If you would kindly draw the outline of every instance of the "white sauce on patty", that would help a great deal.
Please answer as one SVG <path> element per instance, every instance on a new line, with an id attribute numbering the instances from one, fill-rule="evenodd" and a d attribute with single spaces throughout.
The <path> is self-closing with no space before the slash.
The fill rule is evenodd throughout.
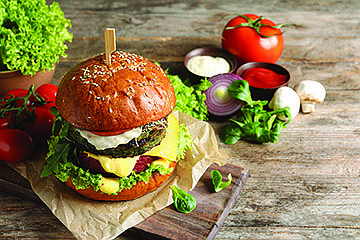
<path id="1" fill-rule="evenodd" d="M 142 127 L 138 127 L 131 130 L 118 135 L 110 136 L 100 136 L 84 130 L 77 129 L 82 137 L 86 139 L 87 141 L 93 145 L 94 145 L 97 150 L 102 150 L 110 148 L 114 148 L 118 146 L 120 144 L 126 144 L 131 141 L 131 140 L 140 136 L 142 131 Z"/>
<path id="2" fill-rule="evenodd" d="M 218 74 L 231 72 L 230 71 L 230 65 L 227 60 L 221 57 L 203 56 L 197 56 L 190 58 L 187 64 L 188 69 L 193 73 L 204 77 L 211 77 Z"/>

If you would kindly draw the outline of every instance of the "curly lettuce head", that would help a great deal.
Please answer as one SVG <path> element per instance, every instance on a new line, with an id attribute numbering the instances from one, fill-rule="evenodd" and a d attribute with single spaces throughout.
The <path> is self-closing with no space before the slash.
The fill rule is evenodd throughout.
<path id="1" fill-rule="evenodd" d="M 0 70 L 19 70 L 26 75 L 33 75 L 37 72 L 42 70 L 44 71 L 54 69 L 54 64 L 58 62 L 60 56 L 66 57 L 65 51 L 67 48 L 65 41 L 71 42 L 73 36 L 69 32 L 66 28 L 71 28 L 71 24 L 70 20 L 66 19 L 58 3 L 54 2 L 49 7 L 44 0 L 18 1 L 16 0 L 0 0 Z"/>

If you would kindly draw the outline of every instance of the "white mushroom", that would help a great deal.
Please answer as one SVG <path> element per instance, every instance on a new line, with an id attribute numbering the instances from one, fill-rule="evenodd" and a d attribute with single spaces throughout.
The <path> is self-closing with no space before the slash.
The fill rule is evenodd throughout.
<path id="1" fill-rule="evenodd" d="M 274 109 L 272 110 L 277 110 L 288 106 L 290 109 L 291 117 L 294 118 L 299 113 L 300 107 L 300 101 L 299 97 L 293 89 L 289 87 L 280 87 L 275 91 L 274 95 L 269 104 L 269 108 Z M 281 119 L 286 121 L 285 117 L 283 116 L 277 116 Z"/>
<path id="2" fill-rule="evenodd" d="M 301 109 L 303 113 L 308 113 L 315 112 L 315 104 L 318 103 L 322 103 L 324 100 L 326 95 L 326 91 L 323 85 L 320 83 L 316 81 L 308 80 L 304 80 L 296 84 L 294 88 L 297 94 L 299 95 L 301 103 Z"/>

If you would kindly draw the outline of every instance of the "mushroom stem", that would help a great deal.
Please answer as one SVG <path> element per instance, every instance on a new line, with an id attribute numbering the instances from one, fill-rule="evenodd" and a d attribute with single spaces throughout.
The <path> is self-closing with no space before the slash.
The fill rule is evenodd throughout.
<path id="1" fill-rule="evenodd" d="M 301 105 L 301 109 L 303 113 L 310 113 L 315 112 L 315 104 L 317 103 L 321 103 L 323 102 L 326 95 L 326 91 L 324 87 L 321 83 L 315 81 L 309 80 L 304 80 L 296 84 L 294 88 L 300 99 Z"/>
<path id="2" fill-rule="evenodd" d="M 301 105 L 301 109 L 303 113 L 310 113 L 315 112 L 315 102 L 302 102 Z"/>

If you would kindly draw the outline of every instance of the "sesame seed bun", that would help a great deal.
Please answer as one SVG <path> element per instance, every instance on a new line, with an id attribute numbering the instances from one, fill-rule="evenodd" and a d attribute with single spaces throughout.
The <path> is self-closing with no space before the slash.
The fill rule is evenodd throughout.
<path id="1" fill-rule="evenodd" d="M 137 55 L 116 51 L 111 56 L 111 64 L 107 65 L 105 61 L 105 54 L 99 55 L 82 62 L 73 67 L 63 78 L 61 82 L 57 93 L 56 104 L 61 115 L 71 124 L 77 128 L 89 131 L 106 131 L 129 130 L 149 122 L 158 120 L 170 114 L 175 106 L 176 101 L 173 87 L 165 72 L 157 65 Z"/>

